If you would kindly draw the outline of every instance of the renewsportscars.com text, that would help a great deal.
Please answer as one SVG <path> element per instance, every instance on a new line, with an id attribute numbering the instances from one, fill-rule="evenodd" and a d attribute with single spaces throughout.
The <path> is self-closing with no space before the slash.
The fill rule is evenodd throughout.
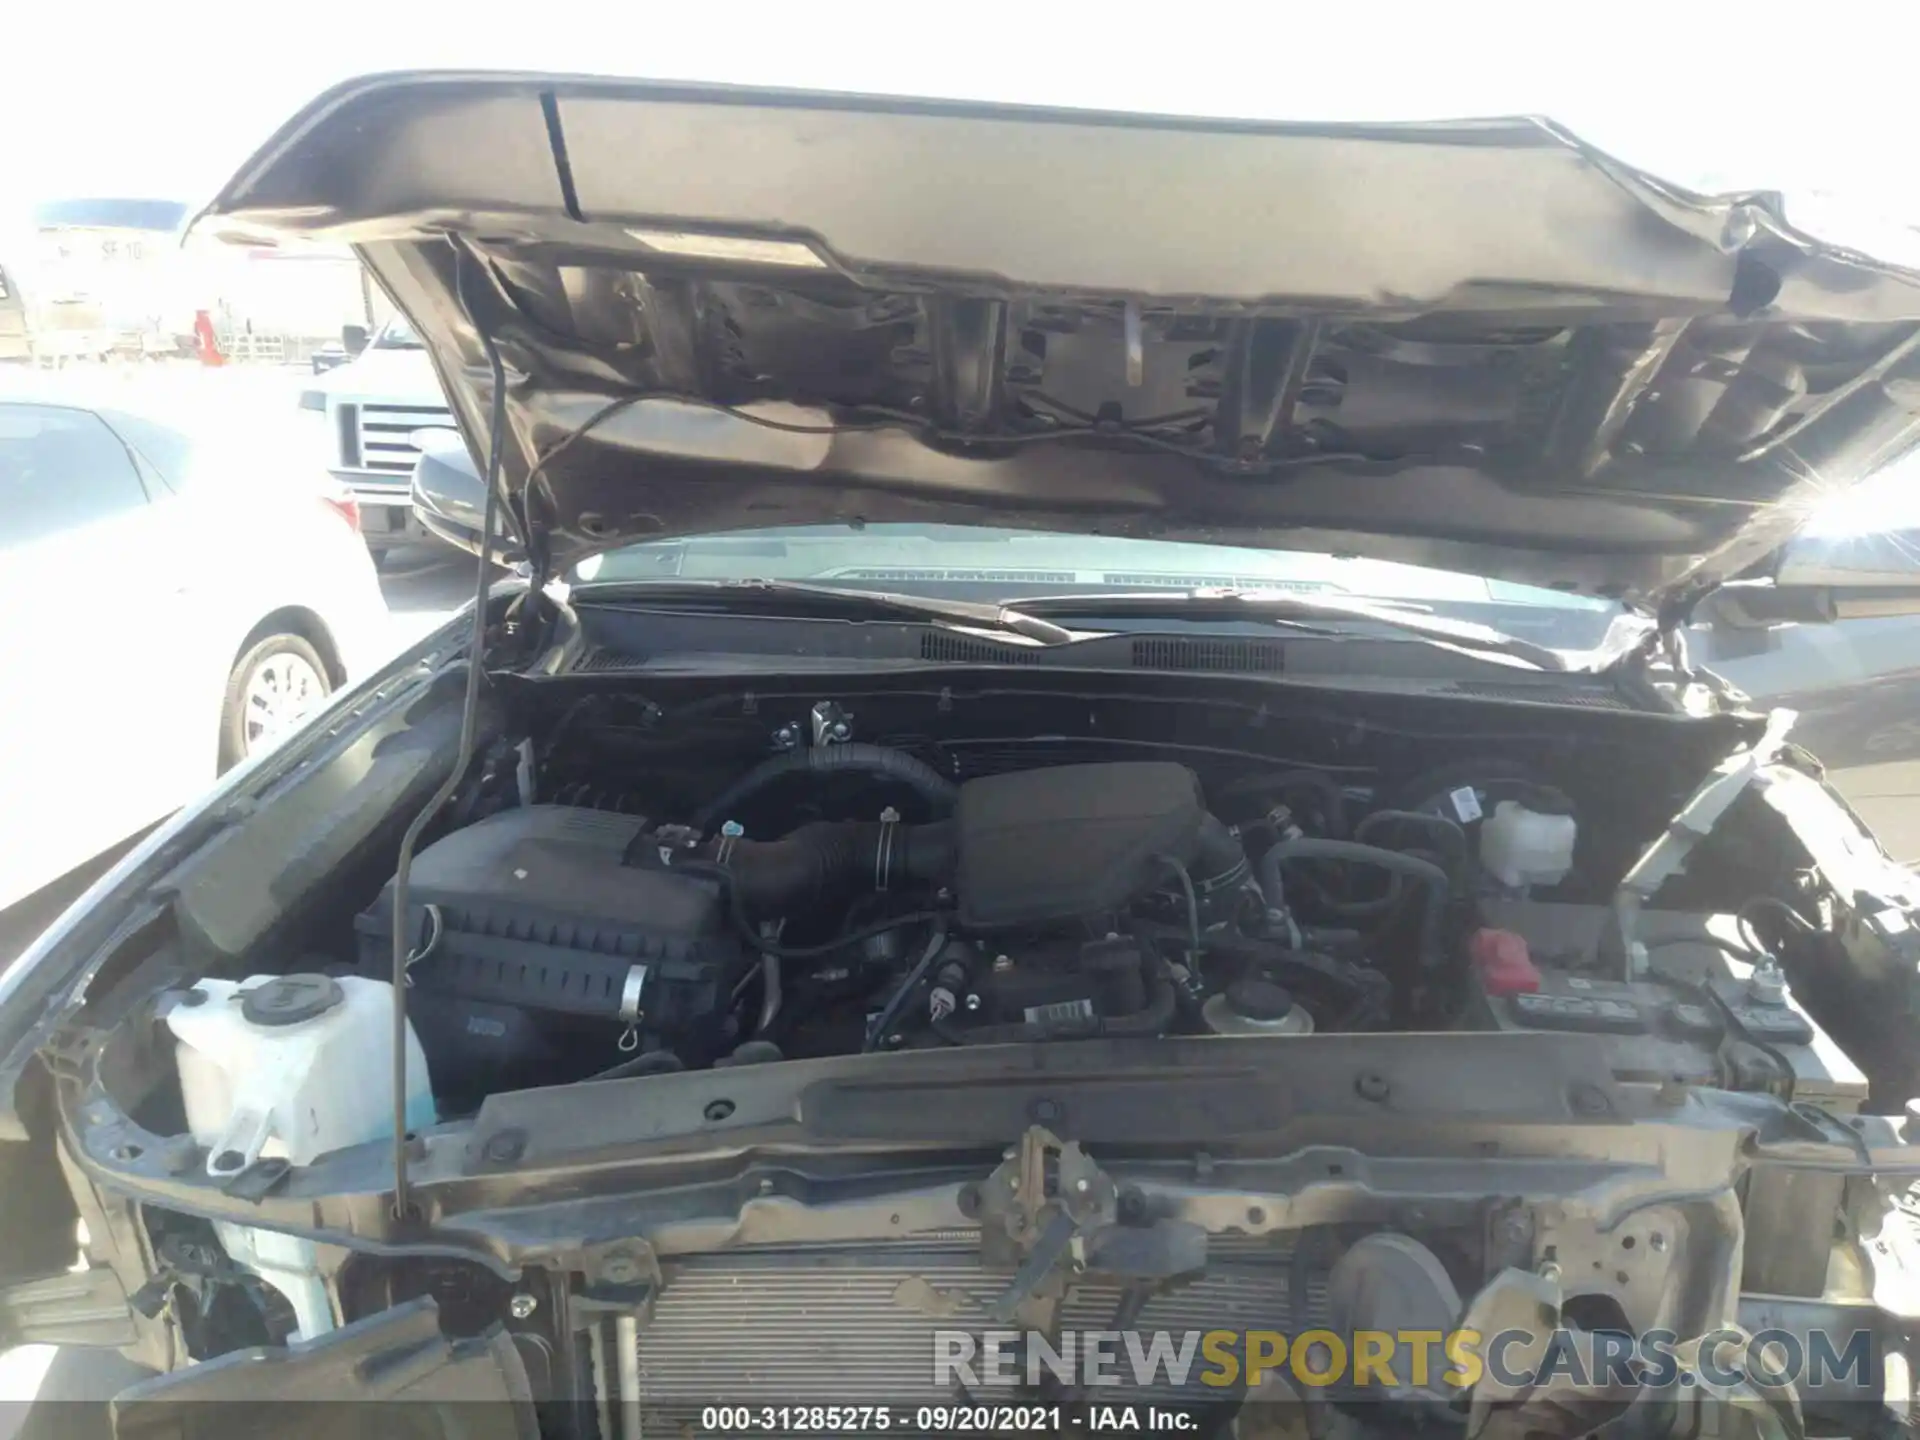
<path id="1" fill-rule="evenodd" d="M 1726 1329 L 1703 1338 L 1690 1365 L 1679 1359 L 1683 1338 L 1670 1331 L 1626 1332 L 1428 1330 L 1336 1332 L 1320 1329 L 1290 1334 L 1278 1331 L 1068 1331 L 1054 1341 L 1042 1333 L 1007 1330 L 934 1332 L 932 1381 L 942 1389 L 1037 1386 L 1046 1380 L 1087 1387 L 1254 1389 L 1270 1373 L 1294 1385 L 1394 1392 L 1412 1389 L 1468 1390 L 1486 1379 L 1516 1390 L 1560 1379 L 1577 1385 L 1696 1386 L 1728 1391 L 1753 1380 L 1808 1389 L 1864 1387 L 1874 1372 L 1872 1336 L 1868 1330 L 1804 1338 L 1776 1329 L 1753 1335 Z"/>

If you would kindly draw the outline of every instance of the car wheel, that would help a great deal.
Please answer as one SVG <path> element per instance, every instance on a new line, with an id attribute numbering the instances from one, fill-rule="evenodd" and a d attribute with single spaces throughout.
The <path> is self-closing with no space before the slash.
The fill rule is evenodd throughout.
<path id="1" fill-rule="evenodd" d="M 221 719 L 219 762 L 222 771 L 273 744 L 320 706 L 333 688 L 324 661 L 311 644 L 295 634 L 271 635 L 248 649 L 233 668 L 227 684 Z"/>

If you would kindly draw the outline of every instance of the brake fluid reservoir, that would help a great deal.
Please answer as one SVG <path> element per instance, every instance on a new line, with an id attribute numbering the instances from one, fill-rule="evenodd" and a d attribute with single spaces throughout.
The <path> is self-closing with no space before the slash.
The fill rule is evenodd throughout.
<path id="1" fill-rule="evenodd" d="M 1511 891 L 1535 885 L 1558 885 L 1572 867 L 1577 828 L 1573 815 L 1538 812 L 1508 799 L 1497 803 L 1492 814 L 1482 821 L 1479 838 L 1479 856 L 1483 869 Z"/>
<path id="2" fill-rule="evenodd" d="M 299 1167 L 330 1151 L 392 1136 L 392 988 L 368 978 L 300 974 L 233 981 L 203 979 L 168 1013 L 189 1130 L 207 1152 L 206 1171 L 216 1178 L 233 1178 L 260 1158 L 282 1158 Z M 311 1241 L 222 1222 L 215 1227 L 228 1254 L 288 1296 L 303 1337 L 333 1328 L 332 1312 Z M 407 1124 L 410 1130 L 431 1125 L 436 1117 L 424 1055 L 410 1025 L 406 1037 Z"/>

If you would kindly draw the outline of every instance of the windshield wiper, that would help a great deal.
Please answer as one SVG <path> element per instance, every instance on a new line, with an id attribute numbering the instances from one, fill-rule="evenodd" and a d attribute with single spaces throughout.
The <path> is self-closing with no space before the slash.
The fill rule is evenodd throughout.
<path id="1" fill-rule="evenodd" d="M 880 617 L 931 620 L 1018 635 L 1043 645 L 1065 644 L 1079 638 L 1073 631 L 1037 616 L 994 603 L 951 600 L 789 581 L 751 580 L 606 582 L 575 587 L 580 601 L 627 599 L 672 605 L 706 601 L 730 612 L 745 610 L 804 618 L 870 619 Z"/>
<path id="2" fill-rule="evenodd" d="M 1169 619 L 1218 619 L 1286 624 L 1355 621 L 1467 650 L 1519 659 L 1541 670 L 1567 671 L 1566 659 L 1555 650 L 1476 623 L 1414 613 L 1388 605 L 1345 599 L 1304 597 L 1268 591 L 1196 590 L 1188 591 L 1048 596 L 1022 600 L 1023 610 L 1030 616 L 1061 615 L 1094 619 L 1130 617 Z"/>

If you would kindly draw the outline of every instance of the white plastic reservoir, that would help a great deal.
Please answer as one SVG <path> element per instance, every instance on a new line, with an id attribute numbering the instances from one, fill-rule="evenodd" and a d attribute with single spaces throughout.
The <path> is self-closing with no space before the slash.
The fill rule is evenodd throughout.
<path id="1" fill-rule="evenodd" d="M 392 1137 L 392 988 L 387 983 L 365 978 L 298 974 L 241 981 L 201 980 L 166 1016 L 177 1043 L 177 1062 L 189 1130 L 207 1152 L 207 1173 L 228 1179 L 262 1158 L 283 1158 L 300 1167 L 329 1151 Z M 222 1222 L 214 1227 L 230 1256 L 286 1295 L 297 1317 L 299 1335 L 310 1337 L 334 1328 L 332 1310 L 311 1241 Z M 410 1026 L 406 1037 L 407 1123 L 410 1131 L 434 1124 L 435 1111 L 424 1054 Z"/>
<path id="2" fill-rule="evenodd" d="M 1537 812 L 1510 800 L 1501 800 L 1482 824 L 1479 840 L 1479 854 L 1483 868 L 1505 886 L 1515 890 L 1536 885 L 1550 886 L 1562 882 L 1573 865 L 1578 826 L 1572 815 Z"/>

